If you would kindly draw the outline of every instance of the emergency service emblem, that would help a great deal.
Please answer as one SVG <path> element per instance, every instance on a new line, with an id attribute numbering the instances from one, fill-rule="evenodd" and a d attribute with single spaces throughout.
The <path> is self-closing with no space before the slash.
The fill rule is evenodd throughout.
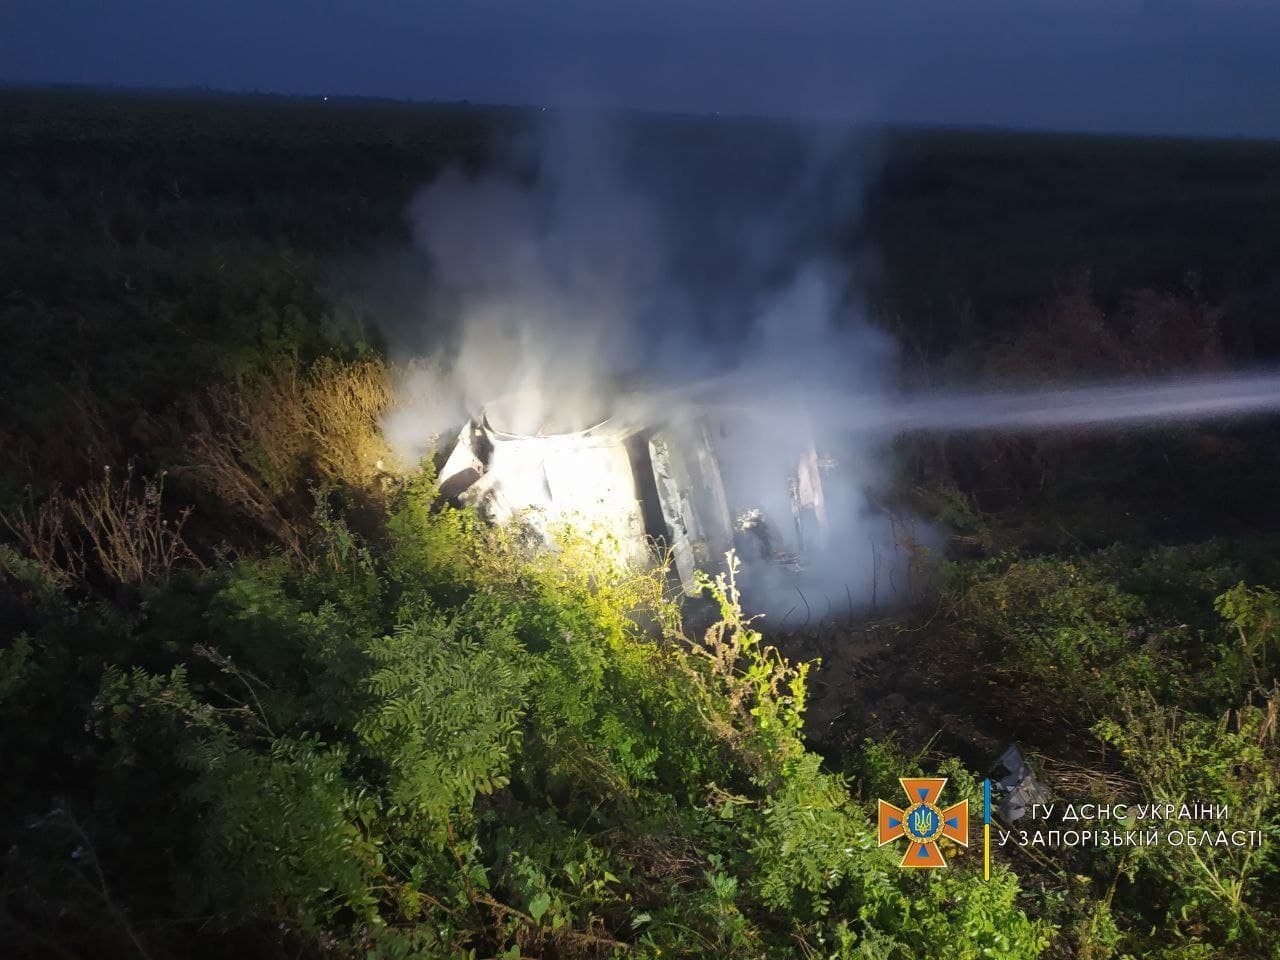
<path id="1" fill-rule="evenodd" d="M 878 804 L 878 823 L 879 845 L 883 846 L 905 836 L 909 842 L 900 866 L 912 868 L 941 868 L 947 865 L 938 844 L 938 839 L 945 838 L 963 846 L 968 846 L 968 815 L 967 800 L 943 808 L 939 806 L 939 798 L 947 782 L 947 778 L 899 778 L 909 801 L 908 807 L 901 809 L 883 800 Z"/>

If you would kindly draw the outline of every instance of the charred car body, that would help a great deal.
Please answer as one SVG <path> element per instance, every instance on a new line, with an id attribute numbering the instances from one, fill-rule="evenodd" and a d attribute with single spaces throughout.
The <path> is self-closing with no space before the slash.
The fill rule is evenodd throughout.
<path id="1" fill-rule="evenodd" d="M 702 413 L 647 427 L 621 426 L 608 419 L 579 431 L 530 435 L 505 432 L 482 413 L 465 424 L 445 451 L 439 471 L 440 493 L 446 500 L 475 508 L 480 515 L 496 523 L 519 522 L 537 539 L 550 543 L 556 525 L 567 524 L 601 536 L 618 560 L 629 565 L 652 564 L 655 550 L 669 550 L 682 587 L 689 594 L 696 592 L 695 571 L 718 569 L 731 548 L 748 564 L 798 565 L 805 550 L 821 543 L 828 533 L 823 475 L 831 468 L 810 443 L 785 482 L 789 516 L 770 515 L 759 503 L 734 503 L 724 478 L 718 447 L 730 426 Z"/>

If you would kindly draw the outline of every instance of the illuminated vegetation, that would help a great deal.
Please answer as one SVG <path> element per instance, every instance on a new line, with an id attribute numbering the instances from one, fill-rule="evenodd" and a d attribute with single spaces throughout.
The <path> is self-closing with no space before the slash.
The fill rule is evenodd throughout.
<path id="1" fill-rule="evenodd" d="M 930 949 L 936 957 L 1034 956 L 1049 934 L 1015 906 L 1016 880 L 1002 869 L 992 884 L 962 885 L 977 866 L 970 856 L 945 877 L 922 878 L 897 871 L 894 851 L 877 849 L 870 813 L 801 741 L 807 668 L 790 666 L 742 619 L 731 575 L 709 583 L 723 616 L 703 637 L 684 638 L 659 576 L 622 577 L 586 544 L 554 555 L 522 557 L 503 535 L 454 512 L 429 510 L 434 495 L 429 473 L 400 485 L 391 497 L 384 544 L 375 548 L 334 515 L 318 516 L 303 559 L 247 560 L 205 571 L 175 569 L 123 620 L 49 582 L 35 563 L 7 554 L 9 574 L 35 597 L 26 628 L 6 654 L 3 707 L 7 736 L 20 724 L 35 738 L 73 735 L 36 711 L 81 632 L 104 637 L 100 657 L 79 657 L 81 683 L 97 682 L 87 720 L 92 736 L 73 764 L 73 780 L 10 854 L 5 899 L 9 929 L 37 944 L 72 916 L 87 941 L 178 955 L 199 936 L 253 937 L 284 950 L 426 956 L 792 956 L 797 948 L 822 956 L 910 956 L 929 945 L 931 932 L 965 926 L 966 939 Z M 114 878 L 93 896 L 62 893 L 102 869 Z M 40 804 L 34 779 L 17 802 Z M 168 839 L 160 849 L 142 840 L 158 832 Z M 665 636 L 635 625 L 663 623 Z"/>

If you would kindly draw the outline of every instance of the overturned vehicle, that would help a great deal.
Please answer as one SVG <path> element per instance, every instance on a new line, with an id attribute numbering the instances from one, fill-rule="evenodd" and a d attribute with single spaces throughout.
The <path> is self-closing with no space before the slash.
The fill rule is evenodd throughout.
<path id="1" fill-rule="evenodd" d="M 669 553 L 684 592 L 697 593 L 695 572 L 720 570 L 727 552 L 735 549 L 747 569 L 763 565 L 799 569 L 806 551 L 822 546 L 829 534 L 824 478 L 834 463 L 819 456 L 813 442 L 799 443 L 800 454 L 785 475 L 769 485 L 772 503 L 742 502 L 723 472 L 731 425 L 701 413 L 653 426 L 624 426 L 608 419 L 582 430 L 529 435 L 506 432 L 483 413 L 469 420 L 441 453 L 440 496 L 457 504 L 470 506 L 493 523 L 518 522 L 536 539 L 550 544 L 556 526 L 570 525 L 596 537 L 620 562 L 634 567 L 653 563 L 656 551 Z"/>

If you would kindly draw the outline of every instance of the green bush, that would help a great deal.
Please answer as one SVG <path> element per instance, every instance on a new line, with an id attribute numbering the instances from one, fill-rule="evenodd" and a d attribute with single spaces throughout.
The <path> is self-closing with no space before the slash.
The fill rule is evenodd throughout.
<path id="1" fill-rule="evenodd" d="M 941 948 L 946 956 L 1038 957 L 1049 931 L 1020 911 L 1011 875 L 984 886 L 962 865 L 955 880 L 921 882 L 875 846 L 871 816 L 802 741 L 807 672 L 770 649 L 739 608 L 731 574 L 706 581 L 723 618 L 701 637 L 685 637 L 660 575 L 635 576 L 616 569 L 600 548 L 566 535 L 556 553 L 531 555 L 509 536 L 456 511 L 436 509 L 426 473 L 394 494 L 381 546 L 365 543 L 333 511 L 320 511 L 306 554 L 222 565 L 157 584 L 101 657 L 80 765 L 100 785 L 65 803 L 99 815 L 81 820 L 87 837 L 112 827 L 95 849 L 95 866 L 133 919 L 119 934 L 157 954 L 183 952 L 198 929 L 278 948 L 404 956 L 792 956 L 798 942 L 822 955 L 903 957 Z M 40 594 L 32 630 L 4 656 L 5 708 L 40 672 L 65 624 L 111 623 L 104 607 L 51 590 Z M 59 890 L 31 886 L 0 918 L 26 937 L 48 937 Z M 37 836 L 59 837 L 49 826 L 19 841 L 14 856 L 29 867 L 42 862 Z M 129 869 L 146 862 L 156 883 L 141 882 Z M 159 840 L 148 860 L 129 857 Z"/>
<path id="2" fill-rule="evenodd" d="M 1048 911 L 1065 919 L 1067 937 L 1082 955 L 1239 956 L 1256 956 L 1277 930 L 1275 843 L 1280 834 L 1280 807 L 1274 797 L 1280 781 L 1280 752 L 1277 748 L 1277 644 L 1280 639 L 1280 604 L 1273 589 L 1241 583 L 1223 590 L 1243 567 L 1226 559 L 1220 544 L 1181 549 L 1161 548 L 1142 555 L 1121 547 L 1070 560 L 1004 558 L 951 571 L 955 608 L 978 638 L 999 650 L 998 668 L 1027 679 L 1040 696 L 1072 705 L 1081 721 L 1092 719 L 1093 734 L 1114 750 L 1120 771 L 1097 771 L 1083 800 L 1226 804 L 1228 823 L 1167 823 L 1167 829 L 1252 832 L 1248 845 L 1162 844 L 1119 851 L 1100 849 L 1078 855 L 1074 868 L 1093 875 L 1079 878 L 1097 891 L 1088 913 L 1071 906 Z"/>

